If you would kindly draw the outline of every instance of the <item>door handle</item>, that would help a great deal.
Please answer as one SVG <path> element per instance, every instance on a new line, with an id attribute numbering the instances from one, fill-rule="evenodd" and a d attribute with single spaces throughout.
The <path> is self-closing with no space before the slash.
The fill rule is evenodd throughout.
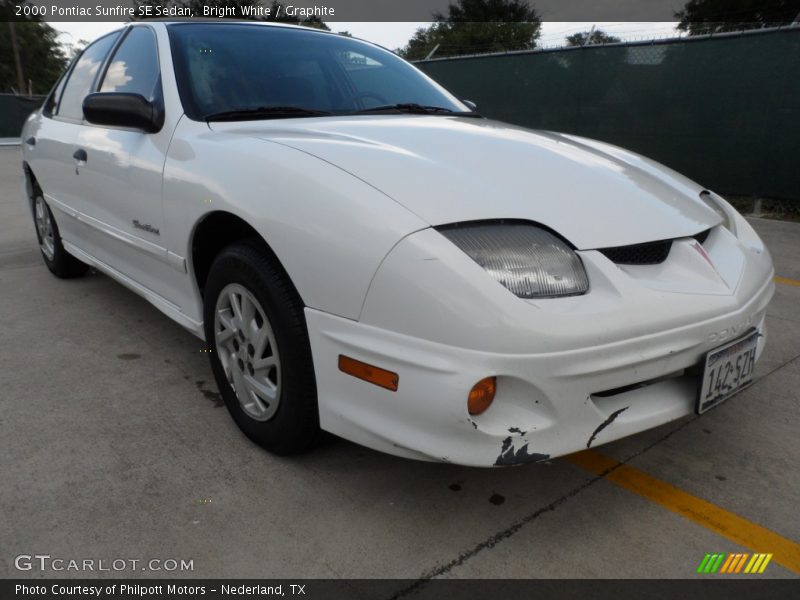
<path id="1" fill-rule="evenodd" d="M 78 149 L 74 152 L 73 157 L 74 159 L 80 162 L 86 162 L 88 158 L 87 152 L 83 149 Z"/>
<path id="2" fill-rule="evenodd" d="M 35 146 L 36 144 L 36 138 L 32 136 L 25 140 L 26 145 L 31 146 Z"/>

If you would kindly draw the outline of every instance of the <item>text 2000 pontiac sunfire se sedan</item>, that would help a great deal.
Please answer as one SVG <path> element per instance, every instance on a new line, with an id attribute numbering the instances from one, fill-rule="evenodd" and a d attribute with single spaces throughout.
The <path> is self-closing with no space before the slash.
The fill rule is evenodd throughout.
<path id="1" fill-rule="evenodd" d="M 657 163 L 617 147 L 577 136 L 530 130 L 488 120 L 395 55 L 375 45 L 334 34 L 289 26 L 231 22 L 137 23 L 98 39 L 84 50 L 22 131 L 26 188 L 44 261 L 57 277 L 80 276 L 90 266 L 125 284 L 207 343 L 217 384 L 236 423 L 248 436 L 276 454 L 304 451 L 323 429 L 369 447 L 406 457 L 482 466 L 534 462 L 620 438 L 714 406 L 748 384 L 765 341 L 764 313 L 773 292 L 771 256 L 750 225 L 721 197 Z"/>

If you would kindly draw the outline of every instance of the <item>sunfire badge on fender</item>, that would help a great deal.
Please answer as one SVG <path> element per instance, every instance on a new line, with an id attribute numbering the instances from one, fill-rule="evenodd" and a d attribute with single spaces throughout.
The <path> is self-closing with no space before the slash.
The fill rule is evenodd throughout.
<path id="1" fill-rule="evenodd" d="M 141 230 L 146 231 L 155 235 L 160 235 L 160 232 L 158 228 L 156 228 L 149 224 L 142 223 L 138 220 L 134 219 L 132 222 L 134 227 Z"/>

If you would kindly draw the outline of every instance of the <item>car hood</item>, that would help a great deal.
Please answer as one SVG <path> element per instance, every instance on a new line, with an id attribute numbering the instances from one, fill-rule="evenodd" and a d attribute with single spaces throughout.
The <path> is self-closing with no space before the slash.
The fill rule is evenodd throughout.
<path id="1" fill-rule="evenodd" d="M 388 115 L 314 118 L 210 124 L 214 132 L 255 137 L 297 149 L 332 164 L 373 186 L 433 226 L 459 222 L 492 219 L 525 219 L 542 224 L 561 234 L 578 249 L 611 247 L 694 235 L 720 222 L 719 216 L 702 202 L 698 195 L 703 188 L 661 165 L 620 148 L 579 137 L 522 128 L 484 119 L 419 115 Z"/>

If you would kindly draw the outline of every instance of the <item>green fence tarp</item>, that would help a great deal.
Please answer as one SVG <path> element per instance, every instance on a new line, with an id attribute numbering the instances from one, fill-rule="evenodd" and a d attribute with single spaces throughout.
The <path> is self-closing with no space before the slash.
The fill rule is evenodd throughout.
<path id="1" fill-rule="evenodd" d="M 474 100 L 484 116 L 528 127 L 572 133 L 613 143 L 655 159 L 722 194 L 759 196 L 800 200 L 800 26 L 789 29 L 651 43 L 586 47 L 560 50 L 423 61 L 416 65 L 461 98 Z"/>
<path id="2" fill-rule="evenodd" d="M 30 113 L 40 106 L 44 100 L 44 96 L 35 96 L 31 97 L 8 94 L 0 94 L 0 138 L 19 138 L 24 123 Z"/>

